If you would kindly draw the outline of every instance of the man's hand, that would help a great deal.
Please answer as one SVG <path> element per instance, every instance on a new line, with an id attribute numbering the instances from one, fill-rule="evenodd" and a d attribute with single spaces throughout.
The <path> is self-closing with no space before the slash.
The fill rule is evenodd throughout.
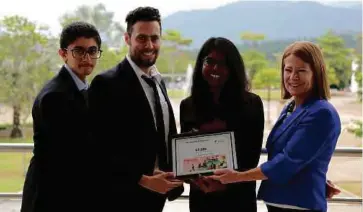
<path id="1" fill-rule="evenodd" d="M 336 187 L 330 180 L 327 180 L 326 185 L 326 191 L 327 199 L 331 199 L 334 195 L 338 195 L 341 191 L 337 188 Z"/>
<path id="2" fill-rule="evenodd" d="M 183 182 L 174 179 L 174 174 L 171 172 L 163 172 L 159 171 L 162 172 L 157 174 L 150 176 L 143 175 L 139 183 L 139 184 L 147 189 L 148 189 L 161 194 L 165 194 L 170 190 L 179 186 L 183 186 Z"/>
<path id="3" fill-rule="evenodd" d="M 165 179 L 169 180 L 171 182 L 179 182 L 183 184 L 184 182 L 175 178 L 174 177 L 174 173 L 171 178 L 170 176 Z M 155 169 L 153 173 L 153 175 L 156 175 L 165 173 L 167 173 L 159 169 Z"/>
<path id="4" fill-rule="evenodd" d="M 154 169 L 153 175 L 161 174 L 162 173 L 166 173 L 158 169 Z"/>
<path id="5" fill-rule="evenodd" d="M 198 187 L 201 190 L 206 193 L 220 191 L 225 190 L 226 186 L 221 183 L 218 181 L 211 179 L 203 177 L 201 177 L 191 181 L 191 183 L 192 183 Z"/>

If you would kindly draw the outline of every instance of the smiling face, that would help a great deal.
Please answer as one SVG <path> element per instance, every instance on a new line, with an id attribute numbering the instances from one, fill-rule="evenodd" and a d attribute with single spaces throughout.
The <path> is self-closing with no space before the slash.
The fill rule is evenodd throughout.
<path id="1" fill-rule="evenodd" d="M 159 53 L 160 45 L 160 35 L 161 31 L 159 23 L 156 21 L 138 21 L 132 26 L 132 30 L 130 34 L 126 32 L 125 35 L 125 40 L 129 47 L 129 52 L 130 56 L 134 63 L 138 65 L 142 70 L 147 69 L 155 64 L 157 58 Z"/>
<path id="2" fill-rule="evenodd" d="M 313 87 L 313 72 L 309 64 L 305 62 L 301 59 L 292 54 L 284 59 L 284 64 L 283 77 L 285 89 L 296 99 L 299 99 L 303 101 L 312 93 Z"/>
<path id="3" fill-rule="evenodd" d="M 203 60 L 203 64 L 202 73 L 203 77 L 208 83 L 210 87 L 217 88 L 221 88 L 224 84 L 228 78 L 229 74 L 229 71 L 226 63 L 225 62 L 225 56 L 215 51 L 211 51 Z"/>

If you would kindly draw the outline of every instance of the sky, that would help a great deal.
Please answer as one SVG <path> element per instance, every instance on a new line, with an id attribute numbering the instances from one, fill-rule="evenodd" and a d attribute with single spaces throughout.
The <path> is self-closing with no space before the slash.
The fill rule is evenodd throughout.
<path id="1" fill-rule="evenodd" d="M 103 1 L 95 0 L 62 0 L 58 1 L 48 0 L 4 0 L 7 2 L 0 5 L 0 19 L 4 16 L 17 15 L 25 16 L 32 21 L 36 21 L 38 23 L 48 25 L 54 34 L 58 34 L 61 30 L 59 22 L 59 17 L 66 12 L 70 12 L 74 10 L 79 6 L 84 4 L 91 5 L 95 5 L 99 3 L 103 3 L 108 11 L 114 12 L 114 21 L 120 21 L 123 26 L 125 17 L 129 11 L 139 6 L 152 6 L 158 8 L 163 18 L 175 12 L 183 10 L 206 9 L 211 9 L 240 0 L 178 0 L 174 1 L 170 0 L 101 0 Z M 323 3 L 341 1 L 346 1 L 344 0 L 313 0 Z"/>

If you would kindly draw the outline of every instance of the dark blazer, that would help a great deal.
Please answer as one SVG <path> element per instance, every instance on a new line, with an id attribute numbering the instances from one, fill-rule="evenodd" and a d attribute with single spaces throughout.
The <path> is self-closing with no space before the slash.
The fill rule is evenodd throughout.
<path id="1" fill-rule="evenodd" d="M 86 209 L 86 207 L 82 202 L 80 194 L 88 193 L 87 190 L 88 186 L 85 182 L 87 181 L 88 153 L 87 147 L 89 140 L 87 122 L 87 109 L 85 100 L 66 68 L 62 67 L 58 74 L 44 86 L 35 99 L 32 110 L 34 138 L 34 148 L 24 185 L 21 212 L 29 212 L 70 211 L 70 209 Z"/>
<path id="2" fill-rule="evenodd" d="M 241 106 L 236 110 L 221 111 L 224 115 L 227 126 L 227 130 L 233 130 L 235 133 L 236 146 L 238 169 L 240 171 L 248 170 L 257 166 L 259 161 L 263 139 L 264 123 L 264 116 L 263 105 L 260 97 L 252 93 L 247 93 L 245 98 L 242 102 Z M 238 183 L 227 185 L 226 190 L 206 194 L 202 191 L 192 185 L 190 191 L 190 211 L 193 212 L 230 211 L 238 211 L 257 212 L 256 199 L 256 182 L 246 182 L 244 183 Z M 204 120 L 197 120 L 196 108 L 190 96 L 181 102 L 180 109 L 180 115 L 181 133 L 190 131 L 194 128 L 199 129 L 200 124 L 203 124 Z"/>
<path id="3" fill-rule="evenodd" d="M 122 211 L 127 207 L 131 207 L 133 211 L 144 211 L 157 212 L 162 211 L 167 195 L 162 195 L 144 188 L 138 184 L 143 175 L 153 175 L 157 149 L 158 136 L 154 123 L 153 115 L 146 96 L 137 76 L 126 58 L 123 61 L 113 68 L 102 73 L 96 76 L 91 84 L 89 92 L 90 113 L 92 118 L 93 134 L 99 155 L 102 159 L 100 164 L 102 185 L 101 191 L 108 193 L 107 198 L 103 200 L 110 211 Z M 162 89 L 168 103 L 170 117 L 169 136 L 176 133 L 175 121 L 172 107 L 169 101 L 164 84 L 162 83 Z M 160 169 L 166 171 L 172 171 L 168 161 L 164 161 L 164 163 Z M 171 195 L 179 196 L 183 191 L 180 187 L 178 192 Z"/>
<path id="4" fill-rule="evenodd" d="M 276 124 L 269 135 L 266 146 L 268 153 L 268 162 L 261 165 L 261 171 L 269 178 L 262 182 L 259 191 L 258 198 L 271 203 L 284 204 L 296 206 L 313 210 L 327 211 L 326 188 L 326 176 L 331 158 L 337 143 L 341 130 L 341 123 L 339 115 L 334 107 L 326 100 L 311 99 L 297 107 L 295 111 L 284 120 L 286 113 L 286 107 L 282 112 Z"/>

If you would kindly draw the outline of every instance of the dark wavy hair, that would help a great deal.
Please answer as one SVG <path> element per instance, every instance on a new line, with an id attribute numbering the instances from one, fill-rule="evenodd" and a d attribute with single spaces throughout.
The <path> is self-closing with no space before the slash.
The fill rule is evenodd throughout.
<path id="1" fill-rule="evenodd" d="M 229 109 L 239 106 L 241 102 L 245 99 L 246 94 L 250 89 L 250 85 L 247 77 L 243 60 L 240 53 L 235 45 L 228 39 L 221 37 L 211 37 L 204 43 L 197 56 L 196 63 L 195 62 L 193 77 L 191 91 L 191 97 L 193 102 L 196 107 L 198 113 L 208 113 L 206 109 L 212 105 L 213 105 L 213 99 L 212 94 L 209 89 L 209 85 L 206 80 L 205 81 L 202 74 L 203 64 L 203 59 L 209 55 L 213 50 L 225 56 L 225 63 L 229 71 L 229 76 L 224 85 L 221 91 L 219 101 L 222 107 Z"/>
<path id="2" fill-rule="evenodd" d="M 159 24 L 161 30 L 161 17 L 158 9 L 151 7 L 147 6 L 145 7 L 138 7 L 128 13 L 125 20 L 127 24 L 127 31 L 130 35 L 132 34 L 133 26 L 136 22 L 141 21 L 157 21 Z"/>
<path id="3" fill-rule="evenodd" d="M 71 23 L 64 27 L 61 33 L 60 40 L 60 46 L 61 50 L 66 48 L 76 40 L 81 37 L 89 38 L 93 38 L 96 42 L 99 48 L 101 48 L 101 38 L 99 33 L 95 26 L 89 23 L 81 21 L 76 21 Z"/>

